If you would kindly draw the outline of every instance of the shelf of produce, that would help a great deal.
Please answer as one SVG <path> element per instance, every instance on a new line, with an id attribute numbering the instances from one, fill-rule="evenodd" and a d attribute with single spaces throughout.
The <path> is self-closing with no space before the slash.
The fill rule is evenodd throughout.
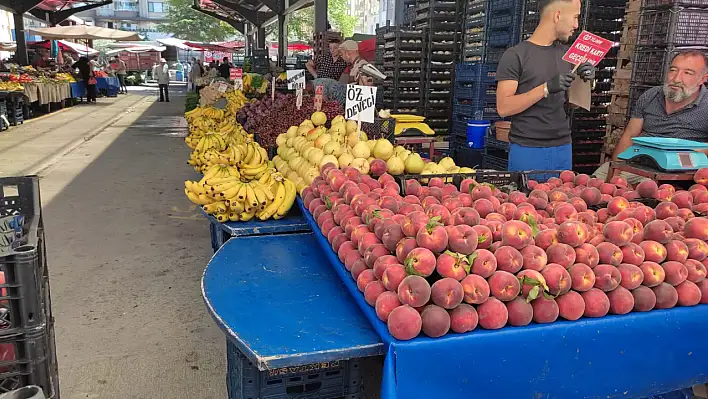
<path id="1" fill-rule="evenodd" d="M 204 271 L 201 283 L 202 295 L 209 312 L 230 341 L 255 365 L 261 370 L 379 355 L 383 353 L 383 344 L 355 303 L 351 301 L 345 287 L 334 274 L 312 233 L 286 235 L 253 236 L 227 242 L 213 257 Z"/>
<path id="2" fill-rule="evenodd" d="M 437 397 L 499 397 L 500 387 L 504 387 L 504 397 L 523 398 L 538 397 L 563 399 L 584 397 L 627 398 L 640 398 L 706 382 L 705 358 L 708 354 L 708 342 L 696 338 L 708 334 L 708 325 L 704 321 L 708 314 L 708 305 L 589 319 L 585 318 L 574 322 L 560 321 L 550 324 L 534 324 L 524 327 L 508 327 L 498 330 L 477 330 L 463 334 L 451 333 L 439 338 L 418 337 L 409 341 L 400 341 L 391 336 L 385 324 L 379 320 L 373 307 L 366 303 L 355 282 L 339 260 L 303 203 L 299 198 L 298 203 L 311 226 L 316 239 L 334 269 L 385 344 L 386 354 L 382 383 L 382 399 Z"/>

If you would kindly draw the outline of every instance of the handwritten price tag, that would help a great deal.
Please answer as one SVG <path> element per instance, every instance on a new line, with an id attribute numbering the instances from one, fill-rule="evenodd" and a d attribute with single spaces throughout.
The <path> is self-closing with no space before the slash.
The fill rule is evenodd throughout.
<path id="1" fill-rule="evenodd" d="M 286 72 L 288 88 L 290 90 L 294 90 L 300 88 L 305 89 L 305 70 L 288 70 Z"/>
<path id="2" fill-rule="evenodd" d="M 323 85 L 318 85 L 315 89 L 314 104 L 315 110 L 320 111 L 322 106 L 323 98 L 323 93 L 324 89 Z"/>

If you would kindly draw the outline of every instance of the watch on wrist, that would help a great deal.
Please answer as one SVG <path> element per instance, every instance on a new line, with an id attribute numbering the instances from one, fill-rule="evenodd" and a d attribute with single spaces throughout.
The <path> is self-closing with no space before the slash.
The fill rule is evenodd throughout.
<path id="1" fill-rule="evenodd" d="M 548 98 L 549 94 L 548 86 L 547 83 L 544 83 L 543 87 L 544 93 L 544 98 Z"/>

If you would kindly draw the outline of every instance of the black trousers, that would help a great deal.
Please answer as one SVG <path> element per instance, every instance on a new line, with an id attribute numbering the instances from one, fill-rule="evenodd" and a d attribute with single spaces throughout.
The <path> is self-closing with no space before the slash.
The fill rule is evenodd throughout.
<path id="1" fill-rule="evenodd" d="M 160 96 L 160 100 L 158 101 L 165 101 L 169 102 L 169 95 L 168 88 L 168 84 L 159 84 Z"/>
<path id="2" fill-rule="evenodd" d="M 96 95 L 97 97 L 96 90 L 96 85 L 90 85 L 88 84 L 88 80 L 85 80 L 86 92 L 87 103 L 88 102 L 96 102 Z"/>

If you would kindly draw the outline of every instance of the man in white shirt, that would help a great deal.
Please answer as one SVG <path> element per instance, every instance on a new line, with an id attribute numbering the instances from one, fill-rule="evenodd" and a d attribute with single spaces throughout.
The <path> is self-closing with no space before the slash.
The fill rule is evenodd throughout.
<path id="1" fill-rule="evenodd" d="M 156 67 L 155 72 L 155 77 L 158 83 L 160 92 L 160 97 L 159 101 L 162 102 L 164 101 L 169 102 L 169 95 L 168 91 L 169 81 L 169 71 L 167 63 L 165 59 L 161 58 L 160 64 Z"/>

